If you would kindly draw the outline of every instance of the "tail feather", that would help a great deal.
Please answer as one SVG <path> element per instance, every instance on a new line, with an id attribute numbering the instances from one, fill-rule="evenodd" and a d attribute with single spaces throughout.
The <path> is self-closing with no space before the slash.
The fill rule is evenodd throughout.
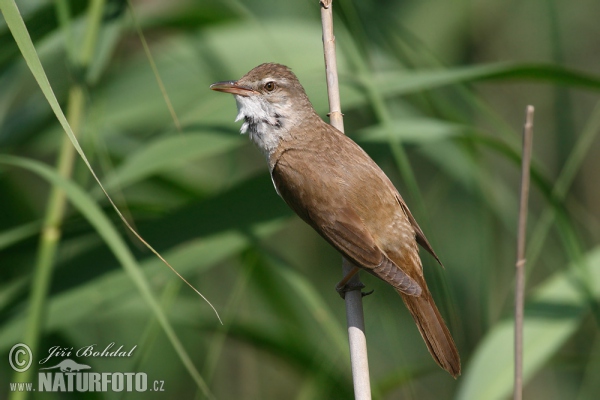
<path id="1" fill-rule="evenodd" d="M 402 297 L 404 302 L 412 315 L 421 334 L 432 356 L 439 366 L 456 378 L 461 372 L 460 358 L 452 337 L 441 316 L 436 306 L 430 293 L 425 289 L 421 296 L 411 296 L 398 292 Z"/>

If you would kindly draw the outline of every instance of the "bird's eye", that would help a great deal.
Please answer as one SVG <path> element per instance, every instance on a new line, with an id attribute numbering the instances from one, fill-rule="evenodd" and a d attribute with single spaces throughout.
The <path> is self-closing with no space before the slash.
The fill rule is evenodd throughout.
<path id="1" fill-rule="evenodd" d="M 275 84 L 273 81 L 268 81 L 264 86 L 265 89 L 270 92 L 274 90 L 276 85 Z"/>

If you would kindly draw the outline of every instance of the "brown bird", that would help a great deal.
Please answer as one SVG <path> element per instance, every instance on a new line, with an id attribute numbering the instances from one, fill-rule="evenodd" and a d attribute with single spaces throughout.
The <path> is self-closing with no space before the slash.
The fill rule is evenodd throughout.
<path id="1" fill-rule="evenodd" d="M 460 358 L 452 337 L 435 304 L 424 278 L 417 243 L 440 261 L 399 193 L 385 174 L 363 149 L 337 129 L 322 120 L 315 111 L 298 79 L 287 66 L 267 62 L 253 69 L 237 81 L 216 82 L 210 89 L 233 94 L 239 110 L 236 121 L 243 120 L 241 132 L 249 134 L 250 138 L 266 156 L 275 190 L 292 209 L 334 247 L 356 266 L 378 277 L 395 288 L 408 308 L 434 360 L 455 378 L 460 374 Z"/>

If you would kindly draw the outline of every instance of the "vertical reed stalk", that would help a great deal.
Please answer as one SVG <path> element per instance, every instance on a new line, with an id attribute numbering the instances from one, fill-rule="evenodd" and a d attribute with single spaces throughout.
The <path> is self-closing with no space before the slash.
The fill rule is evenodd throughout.
<path id="1" fill-rule="evenodd" d="M 57 187 L 52 187 L 48 200 L 40 236 L 34 269 L 29 302 L 29 306 L 23 341 L 31 350 L 32 358 L 38 354 L 39 344 L 42 334 L 46 309 L 47 297 L 51 283 L 52 270 L 61 236 L 61 228 L 67 202 L 64 192 Z M 87 27 L 79 57 L 76 61 L 83 71 L 88 67 L 93 57 L 98 31 L 102 18 L 105 0 L 94 0 L 90 3 L 87 19 Z M 69 89 L 67 118 L 76 136 L 80 132 L 85 108 L 85 100 L 83 82 L 78 81 Z M 57 170 L 60 176 L 69 179 L 72 174 L 76 156 L 76 151 L 68 137 L 64 136 L 60 147 L 57 164 Z M 32 367 L 22 373 L 15 373 L 14 382 L 30 382 L 34 371 Z M 27 398 L 27 392 L 12 392 L 10 400 L 22 400 Z"/>
<path id="2" fill-rule="evenodd" d="M 360 290 L 353 290 L 346 293 L 345 297 L 350 351 L 355 399 L 360 400 L 371 400 L 371 393 L 369 371 L 362 301 L 362 294 Z M 323 42 L 328 94 L 330 110 L 329 114 L 331 125 L 343 132 L 343 116 L 341 111 L 335 48 L 335 38 L 333 34 L 332 0 L 322 0 L 320 4 L 323 33 Z M 342 266 L 344 277 L 356 267 L 344 258 Z M 348 283 L 354 287 L 361 287 L 359 274 L 355 274 Z"/>
<path id="3" fill-rule="evenodd" d="M 525 273 L 525 257 L 526 227 L 528 210 L 527 206 L 529 193 L 530 181 L 530 165 L 532 141 L 533 129 L 533 118 L 534 110 L 533 106 L 527 106 L 526 121 L 523 134 L 522 166 L 521 177 L 520 202 L 517 242 L 516 280 L 515 287 L 515 345 L 514 350 L 515 354 L 514 379 L 514 392 L 513 396 L 514 400 L 521 400 L 523 387 L 523 333 L 524 311 Z"/>

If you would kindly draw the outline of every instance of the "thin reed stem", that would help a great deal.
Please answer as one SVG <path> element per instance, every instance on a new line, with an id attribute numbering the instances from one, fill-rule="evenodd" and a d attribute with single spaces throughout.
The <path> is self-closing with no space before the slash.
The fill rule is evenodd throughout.
<path id="1" fill-rule="evenodd" d="M 514 400 L 521 400 L 523 387 L 523 337 L 525 282 L 525 253 L 526 231 L 528 208 L 528 202 L 530 182 L 530 167 L 533 127 L 534 106 L 527 106 L 526 121 L 523 134 L 522 169 L 521 174 L 520 204 L 518 228 L 515 294 L 515 344 L 514 349 L 515 353 L 514 380 Z"/>
<path id="2" fill-rule="evenodd" d="M 362 294 L 360 290 L 352 290 L 345 293 L 346 310 L 349 342 L 355 399 L 360 400 L 371 400 L 371 393 L 369 371 L 362 301 Z M 344 133 L 343 118 L 341 110 L 337 70 L 337 65 L 335 49 L 335 38 L 333 34 L 332 0 L 321 0 L 321 16 L 323 32 L 323 41 L 327 86 L 330 110 L 329 115 L 331 125 Z M 353 264 L 347 260 L 343 258 L 343 273 L 344 277 L 355 268 Z M 359 274 L 355 274 L 347 283 L 352 286 L 360 288 L 362 285 L 359 279 Z"/>

